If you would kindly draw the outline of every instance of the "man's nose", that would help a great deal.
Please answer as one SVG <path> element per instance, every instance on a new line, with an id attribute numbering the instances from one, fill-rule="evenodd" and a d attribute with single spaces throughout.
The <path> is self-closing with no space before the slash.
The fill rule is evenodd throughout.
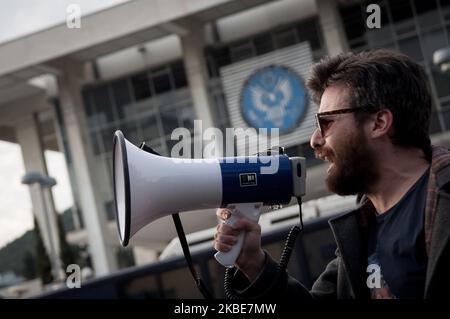
<path id="1" fill-rule="evenodd" d="M 325 140 L 322 136 L 318 128 L 313 133 L 310 139 L 310 146 L 314 149 L 318 147 L 320 147 L 324 145 Z"/>

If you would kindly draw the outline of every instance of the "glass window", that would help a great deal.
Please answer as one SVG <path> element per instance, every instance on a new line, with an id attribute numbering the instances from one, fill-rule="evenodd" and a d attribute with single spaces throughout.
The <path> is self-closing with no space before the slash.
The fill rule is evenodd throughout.
<path id="1" fill-rule="evenodd" d="M 447 24 L 450 23 L 450 0 L 441 0 L 441 8 L 443 16 L 444 19 Z"/>
<path id="2" fill-rule="evenodd" d="M 289 46 L 294 44 L 297 43 L 297 36 L 295 30 L 296 29 L 289 28 L 289 29 L 276 32 L 275 35 L 275 40 L 277 48 L 281 48 Z"/>
<path id="3" fill-rule="evenodd" d="M 381 29 L 385 28 L 389 29 L 388 25 L 392 23 L 392 22 L 390 17 L 388 13 L 388 9 L 386 4 L 382 0 L 380 1 L 373 1 L 373 3 L 377 3 L 380 7 L 381 17 Z"/>
<path id="4" fill-rule="evenodd" d="M 117 110 L 118 116 L 120 119 L 124 119 L 132 117 L 133 111 L 133 105 L 130 91 L 127 79 L 116 80 L 116 81 L 112 82 L 111 86 L 115 103 Z"/>
<path id="5" fill-rule="evenodd" d="M 109 94 L 108 85 L 102 85 L 92 90 L 93 95 L 93 99 L 92 101 L 95 106 L 96 113 L 97 117 L 97 124 L 105 124 L 114 121 L 113 113 L 113 109 Z"/>
<path id="6" fill-rule="evenodd" d="M 349 41 L 349 45 L 352 50 L 353 51 L 358 52 L 367 49 L 367 42 L 365 38 L 358 38 L 360 39 L 356 39 Z"/>
<path id="7" fill-rule="evenodd" d="M 101 131 L 101 136 L 103 144 L 103 152 L 105 153 L 112 152 L 113 141 L 114 133 L 116 129 L 112 127 L 107 127 Z M 128 136 L 124 133 L 125 135 L 128 140 Z"/>
<path id="8" fill-rule="evenodd" d="M 180 109 L 177 110 L 177 111 L 180 122 L 182 123 L 182 127 L 189 129 L 193 129 L 194 125 L 194 120 L 196 119 L 196 115 L 191 103 L 188 103 L 178 108 Z"/>
<path id="9" fill-rule="evenodd" d="M 435 108 L 435 107 L 433 104 L 430 120 L 430 134 L 433 134 L 441 132 L 442 130 L 439 118 L 439 114 Z"/>
<path id="10" fill-rule="evenodd" d="M 132 77 L 131 80 L 133 88 L 134 95 L 136 100 L 138 101 L 139 100 L 146 99 L 152 96 L 150 85 L 148 77 L 147 72 L 142 72 Z"/>
<path id="11" fill-rule="evenodd" d="M 112 153 L 108 153 L 103 156 L 103 161 L 104 169 L 105 169 L 107 173 L 104 180 L 106 184 L 106 181 L 109 185 L 113 185 L 114 181 L 113 180 L 113 162 Z M 112 215 L 113 213 L 113 220 L 115 216 L 115 213 L 113 210 Z"/>
<path id="12" fill-rule="evenodd" d="M 388 2 L 392 18 L 395 23 L 405 20 L 414 18 L 413 17 L 413 13 L 412 8 L 410 4 L 410 0 L 389 0 Z"/>
<path id="13" fill-rule="evenodd" d="M 216 123 L 223 129 L 230 126 L 229 119 L 230 121 L 224 95 L 223 93 L 217 93 L 219 94 L 214 94 L 213 97 L 215 103 L 216 109 L 216 114 L 217 118 L 216 119 Z"/>
<path id="14" fill-rule="evenodd" d="M 158 128 L 156 116 L 155 115 L 151 115 L 146 117 L 140 121 L 140 124 L 142 131 L 144 141 L 149 141 L 153 139 L 158 138 L 160 135 Z"/>
<path id="15" fill-rule="evenodd" d="M 302 23 L 297 27 L 298 41 L 301 42 L 308 41 L 310 45 L 313 50 L 316 50 L 321 48 L 320 32 L 320 26 L 319 28 L 318 22 L 316 18 L 313 19 Z"/>
<path id="16" fill-rule="evenodd" d="M 436 0 L 426 0 L 428 1 L 420 0 L 413 0 L 416 11 L 416 12 L 418 15 L 426 13 L 430 11 L 435 10 L 437 9 L 437 5 Z"/>
<path id="17" fill-rule="evenodd" d="M 37 122 L 39 133 L 40 138 L 42 145 L 43 150 L 52 150 L 57 151 L 59 150 L 57 138 L 56 133 L 56 129 L 52 110 L 44 110 L 37 113 Z"/>
<path id="18" fill-rule="evenodd" d="M 268 33 L 255 37 L 253 41 L 255 49 L 257 55 L 261 55 L 272 51 L 275 49 L 272 37 L 270 33 Z"/>
<path id="19" fill-rule="evenodd" d="M 349 40 L 355 39 L 364 36 L 366 29 L 366 25 L 362 15 L 362 9 L 360 4 L 355 5 L 341 8 L 341 15 L 343 19 L 345 31 Z"/>
<path id="20" fill-rule="evenodd" d="M 169 74 L 167 69 L 164 70 L 156 73 L 153 73 L 152 76 L 155 94 L 161 94 L 171 90 L 173 88 L 172 87 Z"/>
<path id="21" fill-rule="evenodd" d="M 86 115 L 88 127 L 94 127 L 98 126 L 97 119 L 97 114 L 93 100 L 94 91 L 92 89 L 88 90 L 84 90 L 82 94 L 83 98 L 84 109 L 86 113 Z"/>
<path id="22" fill-rule="evenodd" d="M 400 51 L 406 54 L 418 62 L 423 60 L 423 56 L 419 42 L 419 38 L 415 37 L 405 39 L 401 40 L 398 41 Z"/>
<path id="23" fill-rule="evenodd" d="M 250 58 L 254 56 L 252 43 L 250 41 L 246 41 L 242 43 L 231 47 L 231 59 L 233 63 L 246 59 Z"/>
<path id="24" fill-rule="evenodd" d="M 379 29 L 372 29 L 367 32 L 367 39 L 368 43 L 373 47 L 376 47 L 381 45 L 387 42 L 392 42 L 393 40 L 393 34 L 391 30 L 391 28 L 384 26 L 386 27 L 382 27 Z"/>
<path id="25" fill-rule="evenodd" d="M 170 134 L 168 137 L 167 135 L 166 141 L 165 139 L 167 150 L 167 156 L 172 156 L 172 150 L 175 145 L 183 141 L 183 144 L 181 145 L 184 145 L 184 142 L 182 137 L 177 137 L 180 139 L 176 139 L 172 140 Z M 184 151 L 184 147 L 183 149 L 180 153 L 182 154 L 174 154 L 175 156 L 173 157 L 185 156 Z"/>
<path id="26" fill-rule="evenodd" d="M 168 155 L 170 154 L 166 154 L 165 147 L 163 144 L 163 138 L 159 138 L 159 137 L 150 141 L 149 142 L 149 146 L 153 149 L 158 153 L 164 155 Z"/>
<path id="27" fill-rule="evenodd" d="M 93 151 L 95 156 L 100 154 L 101 152 L 99 143 L 98 138 L 99 133 L 96 131 L 90 133 L 90 140 L 92 145 Z"/>
<path id="28" fill-rule="evenodd" d="M 179 125 L 176 111 L 174 110 L 162 110 L 160 116 L 161 114 L 161 119 L 165 135 L 169 135 L 170 136 L 173 130 L 179 127 Z"/>
<path id="29" fill-rule="evenodd" d="M 219 69 L 224 66 L 228 65 L 232 63 L 231 60 L 230 48 L 227 45 L 226 47 L 218 48 L 211 49 L 209 53 L 211 56 L 217 68 L 218 69 Z"/>
<path id="30" fill-rule="evenodd" d="M 46 136 L 55 134 L 55 130 L 54 126 L 53 117 L 47 118 L 42 117 L 42 119 L 39 115 L 39 131 L 42 136 Z"/>
<path id="31" fill-rule="evenodd" d="M 450 76 L 447 72 L 446 74 L 441 72 L 439 68 L 435 67 L 433 67 L 432 74 L 434 81 L 438 97 L 445 97 L 450 96 Z"/>
<path id="32" fill-rule="evenodd" d="M 136 115 L 141 116 L 150 112 L 154 112 L 155 108 L 156 110 L 155 102 L 155 98 L 150 98 L 152 99 L 141 100 L 143 101 L 136 102 L 135 107 L 136 111 Z"/>
<path id="33" fill-rule="evenodd" d="M 95 115 L 96 113 L 95 108 L 92 101 L 92 95 L 93 91 L 91 90 L 82 90 L 82 95 L 84 106 L 85 111 L 87 119 L 87 124 L 89 128 L 92 128 L 96 126 L 96 119 Z"/>
<path id="34" fill-rule="evenodd" d="M 411 20 L 405 20 L 401 22 L 396 23 L 394 27 L 396 32 L 398 36 L 407 35 L 415 35 L 417 34 L 416 25 L 413 19 L 409 19 Z"/>
<path id="35" fill-rule="evenodd" d="M 446 108 L 448 109 L 442 111 L 442 115 L 444 120 L 445 129 L 449 129 L 450 127 L 450 109 Z"/>
<path id="36" fill-rule="evenodd" d="M 422 38 L 423 42 L 423 46 L 425 57 L 428 61 L 432 63 L 433 55 L 435 51 L 442 48 L 447 47 L 448 43 L 443 29 L 439 28 L 439 29 L 424 33 Z"/>
<path id="37" fill-rule="evenodd" d="M 436 0 L 426 0 L 428 1 L 420 0 L 414 0 L 414 3 L 418 21 L 419 25 L 424 28 L 435 25 L 440 24 L 440 20 L 439 13 L 437 10 L 437 4 Z"/>
<path id="38" fill-rule="evenodd" d="M 172 74 L 175 87 L 177 89 L 187 86 L 187 81 L 185 72 L 184 65 L 182 62 L 178 62 L 171 65 Z"/>
<path id="39" fill-rule="evenodd" d="M 137 125 L 138 124 L 134 121 L 129 121 L 128 123 L 121 125 L 121 130 L 122 130 L 125 137 L 131 142 L 136 145 L 141 145 L 139 144 L 143 141 L 142 140 L 139 135 Z"/>
<path id="40" fill-rule="evenodd" d="M 450 23 L 450 6 L 448 6 L 443 9 L 442 8 L 442 12 L 443 18 L 446 24 L 449 25 Z"/>
<path id="41" fill-rule="evenodd" d="M 47 136 L 46 138 L 42 138 L 42 148 L 45 150 L 53 150 L 55 151 L 59 149 L 57 140 L 56 135 L 51 135 L 53 136 Z"/>
<path id="42" fill-rule="evenodd" d="M 444 110 L 450 110 L 450 96 L 442 99 L 440 99 L 441 104 L 441 108 Z"/>

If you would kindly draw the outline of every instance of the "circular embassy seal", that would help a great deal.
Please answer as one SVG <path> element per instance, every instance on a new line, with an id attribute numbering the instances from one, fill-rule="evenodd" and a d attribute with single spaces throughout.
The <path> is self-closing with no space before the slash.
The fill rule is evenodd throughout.
<path id="1" fill-rule="evenodd" d="M 276 66 L 272 65 L 258 70 L 249 77 L 243 87 L 241 94 L 241 108 L 242 116 L 249 126 L 256 128 L 279 128 L 281 134 L 288 133 L 296 127 L 305 114 L 307 103 L 306 91 L 301 78 L 296 73 L 284 66 Z"/>

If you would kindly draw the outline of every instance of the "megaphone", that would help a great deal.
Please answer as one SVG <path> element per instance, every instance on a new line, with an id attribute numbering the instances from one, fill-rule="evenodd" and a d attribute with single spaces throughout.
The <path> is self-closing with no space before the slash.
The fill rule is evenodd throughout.
<path id="1" fill-rule="evenodd" d="M 131 237 L 143 227 L 159 218 L 179 212 L 210 208 L 228 207 L 235 212 L 226 223 L 233 224 L 238 216 L 258 221 L 262 205 L 276 205 L 289 203 L 292 197 L 299 197 L 305 194 L 305 180 L 306 176 L 305 159 L 300 157 L 289 157 L 285 154 L 238 157 L 227 157 L 215 159 L 192 159 L 164 157 L 140 149 L 124 138 L 122 131 L 115 131 L 113 143 L 113 175 L 117 226 L 121 245 L 127 246 Z M 226 267 L 232 266 L 241 249 L 244 233 L 228 253 L 216 253 L 216 259 Z"/>

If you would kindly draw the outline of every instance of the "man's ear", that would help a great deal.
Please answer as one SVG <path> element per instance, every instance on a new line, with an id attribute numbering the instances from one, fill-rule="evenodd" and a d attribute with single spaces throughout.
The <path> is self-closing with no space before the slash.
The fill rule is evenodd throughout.
<path id="1" fill-rule="evenodd" d="M 370 131 L 370 135 L 374 138 L 382 137 L 384 135 L 388 135 L 393 128 L 393 116 L 392 112 L 388 109 L 384 109 L 374 114 L 371 123 Z"/>

